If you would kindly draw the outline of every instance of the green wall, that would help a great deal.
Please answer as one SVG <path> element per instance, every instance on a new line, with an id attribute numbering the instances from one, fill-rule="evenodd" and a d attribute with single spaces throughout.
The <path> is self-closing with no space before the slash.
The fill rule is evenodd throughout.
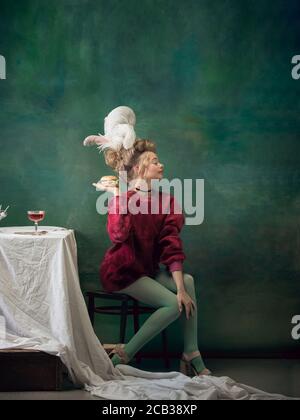
<path id="1" fill-rule="evenodd" d="M 300 82 L 291 78 L 291 58 L 300 52 L 299 1 L 245 1 L 109 0 L 26 0 L 18 1 L 0 0 L 0 52 L 7 60 L 7 80 L 0 80 L 0 202 L 11 205 L 9 216 L 1 225 L 27 225 L 26 209 L 43 207 L 47 212 L 45 224 L 69 227 L 76 231 L 82 288 L 97 287 L 97 270 L 106 250 L 111 245 L 106 232 L 106 216 L 97 215 L 95 206 L 98 195 L 90 185 L 102 175 L 112 173 L 94 148 L 82 148 L 82 141 L 86 135 L 103 131 L 103 119 L 115 106 L 128 105 L 135 110 L 137 117 L 137 134 L 157 141 L 159 156 L 165 165 L 165 178 L 205 178 L 205 221 L 200 226 L 184 226 L 182 237 L 187 257 L 184 270 L 194 275 L 199 299 L 199 342 L 203 350 L 274 351 L 297 349 L 299 343 L 291 339 L 291 317 L 300 313 L 300 215 L 300 175 L 299 116 Z M 102 317 L 96 325 L 100 340 L 111 342 L 117 340 L 117 321 Z M 182 345 L 175 324 L 168 328 L 173 348 L 180 350 Z M 160 346 L 160 341 L 155 339 L 150 346 Z"/>

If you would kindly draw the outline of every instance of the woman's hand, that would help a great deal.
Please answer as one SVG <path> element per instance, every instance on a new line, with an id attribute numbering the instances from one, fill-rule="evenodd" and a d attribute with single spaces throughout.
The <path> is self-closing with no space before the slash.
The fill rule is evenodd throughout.
<path id="1" fill-rule="evenodd" d="M 180 312 L 182 311 L 182 307 L 184 304 L 185 308 L 186 314 L 188 321 L 191 313 L 191 316 L 194 316 L 194 312 L 196 308 L 195 302 L 192 299 L 189 295 L 185 290 L 181 290 L 177 292 L 177 299 L 179 307 Z"/>

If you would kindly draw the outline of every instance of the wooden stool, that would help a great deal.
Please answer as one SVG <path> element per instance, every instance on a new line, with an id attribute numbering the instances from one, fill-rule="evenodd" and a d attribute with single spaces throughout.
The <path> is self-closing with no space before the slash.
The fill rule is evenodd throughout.
<path id="1" fill-rule="evenodd" d="M 119 343 L 125 343 L 127 318 L 128 315 L 133 315 L 134 325 L 134 331 L 136 334 L 140 327 L 139 322 L 139 315 L 147 313 L 153 313 L 158 309 L 145 306 L 141 306 L 137 300 L 126 294 L 116 292 L 96 291 L 89 291 L 85 293 L 88 298 L 88 310 L 90 319 L 93 326 L 94 326 L 94 317 L 95 313 L 110 315 L 116 315 L 120 316 L 120 328 Z M 167 345 L 167 339 L 166 328 L 162 332 L 163 351 L 160 355 L 164 360 L 165 366 L 168 370 L 170 366 Z M 121 305 L 115 306 L 95 306 L 95 298 L 110 300 L 119 301 Z M 139 366 L 142 357 L 141 353 L 138 351 L 135 357 Z M 151 357 L 155 356 L 152 352 L 147 354 Z M 143 357 L 145 357 L 144 353 Z"/>

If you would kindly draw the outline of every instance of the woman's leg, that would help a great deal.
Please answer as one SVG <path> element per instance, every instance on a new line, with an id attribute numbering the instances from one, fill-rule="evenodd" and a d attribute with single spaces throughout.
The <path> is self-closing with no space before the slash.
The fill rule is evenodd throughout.
<path id="1" fill-rule="evenodd" d="M 197 301 L 195 291 L 194 278 L 189 274 L 183 272 L 184 285 L 187 292 L 192 299 L 195 303 L 195 308 L 194 315 L 187 319 L 185 311 L 184 310 L 180 318 L 180 321 L 183 333 L 184 345 L 184 352 L 187 354 L 198 351 L 198 316 Z M 171 274 L 166 271 L 161 270 L 156 277 L 156 280 L 162 285 L 171 291 L 177 294 L 177 287 L 175 282 Z M 205 369 L 205 365 L 201 356 L 199 356 L 193 359 L 193 363 L 198 373 Z"/>
<path id="2" fill-rule="evenodd" d="M 153 314 L 151 314 L 138 331 L 125 346 L 124 349 L 130 360 L 141 348 L 180 316 L 176 295 L 168 289 L 153 279 L 147 276 L 145 276 L 140 278 L 128 287 L 118 291 L 121 293 L 125 293 L 133 297 L 139 301 L 148 305 L 158 308 Z M 117 354 L 112 357 L 112 363 L 115 365 L 121 362 Z"/>

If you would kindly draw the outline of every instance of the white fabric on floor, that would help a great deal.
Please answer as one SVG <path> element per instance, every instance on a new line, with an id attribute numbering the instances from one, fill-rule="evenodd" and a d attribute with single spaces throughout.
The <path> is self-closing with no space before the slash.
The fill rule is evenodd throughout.
<path id="1" fill-rule="evenodd" d="M 159 373 L 143 371 L 127 365 L 120 365 L 114 368 L 107 354 L 94 333 L 80 286 L 77 265 L 77 248 L 73 230 L 44 226 L 39 230 L 47 230 L 47 234 L 39 236 L 17 234 L 13 232 L 33 232 L 33 227 L 13 227 L 0 229 L 0 316 L 4 317 L 6 324 L 6 334 L 0 330 L 0 349 L 13 348 L 35 349 L 59 356 L 67 368 L 74 383 L 85 386 L 86 390 L 97 396 L 107 399 L 132 400 L 193 400 L 226 399 L 285 399 L 285 397 L 271 394 L 238 383 L 227 377 L 198 377 L 190 378 L 176 371 Z"/>

